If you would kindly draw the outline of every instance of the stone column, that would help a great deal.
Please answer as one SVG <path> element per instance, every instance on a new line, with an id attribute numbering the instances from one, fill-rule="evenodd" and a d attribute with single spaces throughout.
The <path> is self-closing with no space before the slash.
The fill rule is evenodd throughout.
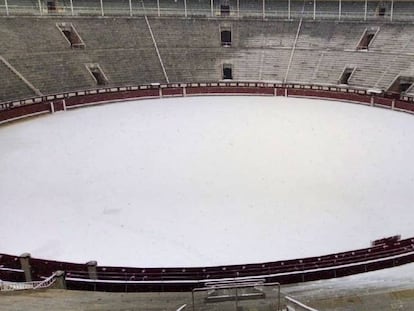
<path id="1" fill-rule="evenodd" d="M 21 269 L 24 271 L 25 277 L 26 282 L 32 282 L 32 277 L 30 261 L 31 255 L 30 253 L 24 253 L 19 257 L 21 266 Z"/>
<path id="2" fill-rule="evenodd" d="M 55 274 L 55 281 L 53 285 L 53 288 L 56 289 L 66 289 L 66 276 L 64 271 L 56 271 Z"/>
<path id="3" fill-rule="evenodd" d="M 89 277 L 91 279 L 97 279 L 97 262 L 95 261 L 90 261 L 88 262 L 87 262 Z"/>

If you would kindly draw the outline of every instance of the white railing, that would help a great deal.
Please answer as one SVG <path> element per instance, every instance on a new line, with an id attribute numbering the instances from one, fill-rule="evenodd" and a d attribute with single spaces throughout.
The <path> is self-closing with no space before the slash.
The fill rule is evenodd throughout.
<path id="1" fill-rule="evenodd" d="M 53 275 L 42 281 L 24 282 L 15 282 L 1 281 L 0 279 L 0 291 L 11 291 L 24 290 L 28 290 L 33 289 L 31 290 L 39 289 L 48 288 L 53 285 L 56 279 L 55 276 L 57 275 L 53 274 L 51 274 Z"/>
<path id="2" fill-rule="evenodd" d="M 0 5 L 0 15 L 51 15 L 66 16 L 97 15 L 104 16 L 108 15 L 125 16 L 141 16 L 145 15 L 154 16 L 195 16 L 216 17 L 221 16 L 220 9 L 215 0 L 201 5 L 196 0 L 179 0 L 175 1 L 175 6 L 171 5 L 169 1 L 157 1 L 157 6 L 150 2 L 146 3 L 148 10 L 144 11 L 140 5 L 136 6 L 131 0 L 130 5 L 126 4 L 119 4 L 115 1 L 109 1 L 105 0 L 100 3 L 97 1 L 95 6 L 86 5 L 76 0 L 72 0 L 71 5 L 62 3 L 54 8 L 49 9 L 43 4 L 40 8 L 37 3 L 32 5 L 14 4 Z M 317 2 L 315 6 L 306 8 L 303 12 L 297 7 L 301 5 L 301 1 L 295 1 L 296 4 L 289 6 L 292 1 L 287 1 L 286 5 L 274 7 L 266 7 L 270 2 L 267 0 L 257 2 L 255 7 L 245 7 L 250 2 L 248 0 L 240 1 L 238 6 L 231 5 L 230 10 L 230 17 L 236 17 L 245 16 L 259 18 L 293 18 L 298 19 L 303 17 L 307 19 L 348 19 L 359 20 L 410 21 L 414 21 L 414 16 L 410 11 L 412 6 L 396 10 L 387 6 L 383 16 L 376 10 L 362 5 L 358 8 L 351 8 L 338 0 L 334 6 L 333 1 L 326 4 L 323 2 Z M 401 1 L 400 3 L 412 4 L 412 1 Z M 391 0 L 387 2 L 391 6 Z"/>
<path id="3" fill-rule="evenodd" d="M 286 296 L 285 299 L 286 299 L 286 303 L 287 311 L 318 311 L 318 310 L 308 306 L 290 297 Z"/>

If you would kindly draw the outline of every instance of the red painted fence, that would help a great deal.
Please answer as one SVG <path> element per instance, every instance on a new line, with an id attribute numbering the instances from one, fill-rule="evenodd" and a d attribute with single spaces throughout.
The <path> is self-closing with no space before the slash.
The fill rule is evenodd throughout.
<path id="1" fill-rule="evenodd" d="M 285 84 L 257 82 L 213 82 L 209 83 L 190 83 L 160 84 L 107 88 L 72 92 L 33 98 L 10 102 L 0 103 L 0 123 L 3 123 L 44 113 L 49 113 L 88 105 L 147 98 L 158 98 L 174 96 L 219 95 L 249 95 L 282 96 L 316 98 L 364 104 L 412 113 L 414 112 L 414 99 L 409 97 L 402 99 L 394 99 L 383 94 L 372 93 L 368 90 L 356 88 L 319 85 Z"/>
<path id="2" fill-rule="evenodd" d="M 409 239 L 386 241 L 382 244 L 377 244 L 368 248 L 321 256 L 272 262 L 238 265 L 202 267 L 148 268 L 114 267 L 97 266 L 93 263 L 93 275 L 90 270 L 91 264 L 80 264 L 54 261 L 41 259 L 29 258 L 30 274 L 33 280 L 41 280 L 46 278 L 56 271 L 65 271 L 67 288 L 80 290 L 119 291 L 187 291 L 197 287 L 203 287 L 205 283 L 214 280 L 230 279 L 251 277 L 263 279 L 267 282 L 278 282 L 282 284 L 288 284 L 340 277 L 398 266 L 409 263 L 414 262 L 414 238 Z M 25 276 L 19 257 L 4 254 L 0 254 L 0 276 L 3 280 L 12 281 L 23 281 Z"/>

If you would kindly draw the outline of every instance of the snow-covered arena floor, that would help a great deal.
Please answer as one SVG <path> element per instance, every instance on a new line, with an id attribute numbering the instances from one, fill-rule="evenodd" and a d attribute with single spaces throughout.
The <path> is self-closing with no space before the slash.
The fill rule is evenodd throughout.
<path id="1" fill-rule="evenodd" d="M 37 118 L 0 127 L 0 252 L 18 255 L 27 251 L 34 257 L 77 262 L 97 260 L 99 265 L 146 266 L 202 266 L 270 261 L 316 255 L 367 247 L 371 240 L 397 234 L 407 237 L 414 236 L 412 203 L 414 199 L 414 116 L 382 109 L 338 102 L 278 97 L 221 97 L 217 96 L 144 100 L 90 107 Z"/>

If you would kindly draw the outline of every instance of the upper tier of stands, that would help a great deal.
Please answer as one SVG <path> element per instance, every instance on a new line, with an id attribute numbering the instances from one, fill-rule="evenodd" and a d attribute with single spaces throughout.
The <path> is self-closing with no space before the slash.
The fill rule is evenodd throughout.
<path id="1" fill-rule="evenodd" d="M 217 81 L 223 79 L 223 65 L 232 67 L 232 80 L 318 83 L 323 84 L 337 84 L 345 68 L 352 68 L 353 72 L 348 81 L 350 86 L 387 90 L 399 75 L 414 77 L 414 24 L 320 20 L 277 20 L 204 18 L 148 17 L 147 22 L 144 17 L 127 18 L 123 17 L 5 17 L 0 19 L 0 54 L 20 75 L 15 74 L 4 64 L 0 62 L 1 80 L 0 102 L 34 96 L 33 92 L 21 76 L 43 94 L 50 94 L 98 87 L 96 79 L 87 66 L 98 65 L 107 80 L 105 86 L 117 86 L 150 83 L 179 82 Z M 72 26 L 84 44 L 84 48 L 73 48 L 58 26 L 61 22 Z M 376 33 L 368 49 L 358 50 L 358 45 L 366 29 Z M 221 35 L 222 30 L 231 30 L 231 46 L 222 46 Z"/>
<path id="2" fill-rule="evenodd" d="M 118 0 L 102 0 L 102 7 L 100 0 L 7 0 L 0 4 L 0 15 L 76 15 L 80 16 L 85 15 L 128 16 L 132 15 L 138 16 L 146 14 L 156 16 L 193 16 L 216 17 L 222 15 L 221 4 L 228 5 L 227 15 L 231 17 L 280 18 L 336 19 L 373 20 L 371 19 L 413 21 L 414 17 L 412 13 L 414 8 L 414 2 L 409 0 L 382 1 L 376 0 L 312 0 L 308 1 L 298 0 L 221 0 L 144 0 L 140 1 Z"/>

